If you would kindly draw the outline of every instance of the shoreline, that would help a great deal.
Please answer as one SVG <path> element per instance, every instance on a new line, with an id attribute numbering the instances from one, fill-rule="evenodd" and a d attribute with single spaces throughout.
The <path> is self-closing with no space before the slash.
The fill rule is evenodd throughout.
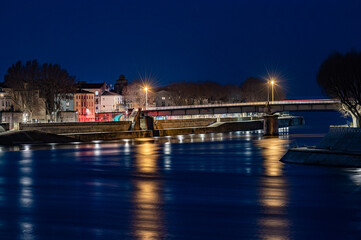
<path id="1" fill-rule="evenodd" d="M 345 167 L 361 167 L 361 128 L 341 127 L 331 127 L 329 132 L 316 147 L 312 147 L 290 148 L 287 152 L 280 160 L 280 162 L 309 165 L 315 165 Z"/>
<path id="2" fill-rule="evenodd" d="M 36 128 L 30 130 L 8 131 L 0 134 L 0 146 L 15 146 L 25 144 L 69 143 L 74 142 L 89 142 L 98 140 L 103 141 L 108 141 L 125 139 L 144 138 L 169 136 L 195 134 L 218 133 L 240 131 L 254 131 L 263 129 L 263 120 L 257 120 L 240 121 L 220 122 L 213 122 L 207 126 L 195 127 L 171 128 L 164 129 L 146 130 L 116 131 L 102 131 L 80 132 L 76 133 L 72 132 L 55 134 L 43 131 L 35 130 Z M 302 117 L 289 116 L 291 117 L 283 117 L 279 119 L 280 125 L 279 123 L 279 128 L 293 126 L 302 125 L 304 121 Z M 58 124 L 53 127 L 55 132 L 59 132 L 59 126 L 66 126 L 70 124 Z M 53 131 L 50 124 L 45 126 L 47 131 Z M 114 122 L 110 125 L 116 125 Z M 97 127 L 101 124 L 97 123 Z M 76 125 L 80 125 L 77 122 Z"/>

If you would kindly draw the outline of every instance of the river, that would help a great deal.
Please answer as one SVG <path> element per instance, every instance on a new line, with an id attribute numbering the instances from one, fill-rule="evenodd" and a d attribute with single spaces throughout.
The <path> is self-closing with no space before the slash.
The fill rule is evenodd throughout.
<path id="1" fill-rule="evenodd" d="M 339 168 L 285 164 L 278 161 L 290 146 L 315 145 L 327 131 L 329 124 L 337 124 L 345 122 L 338 113 L 326 113 L 313 114 L 304 113 L 307 125 L 283 129 L 279 138 L 264 138 L 261 133 L 243 132 L 193 135 L 84 144 L 33 146 L 24 145 L 19 148 L 0 148 L 0 239 L 271 239 L 359 239 L 361 235 L 361 170 L 352 168 Z"/>

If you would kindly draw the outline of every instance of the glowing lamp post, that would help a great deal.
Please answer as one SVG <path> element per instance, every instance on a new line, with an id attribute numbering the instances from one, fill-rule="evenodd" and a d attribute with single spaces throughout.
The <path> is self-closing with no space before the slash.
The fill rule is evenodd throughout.
<path id="1" fill-rule="evenodd" d="M 272 104 L 274 101 L 274 89 L 275 81 L 271 78 L 268 82 L 269 85 L 271 85 L 271 90 L 272 94 L 271 92 L 272 96 L 271 94 L 272 97 L 271 100 L 272 98 Z M 268 87 L 268 102 L 270 101 L 269 86 Z"/>
<path id="2" fill-rule="evenodd" d="M 272 104 L 274 101 L 274 89 L 275 81 L 273 80 L 271 80 L 271 84 L 272 94 Z"/>
<path id="3" fill-rule="evenodd" d="M 146 104 L 145 109 L 147 109 L 147 104 L 148 106 L 147 101 L 147 97 L 148 87 L 145 87 L 144 89 L 146 93 Z"/>

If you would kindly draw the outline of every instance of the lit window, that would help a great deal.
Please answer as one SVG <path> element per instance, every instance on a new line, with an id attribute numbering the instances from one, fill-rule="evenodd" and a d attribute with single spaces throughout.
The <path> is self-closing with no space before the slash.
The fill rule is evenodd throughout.
<path id="1" fill-rule="evenodd" d="M 162 100 L 165 100 L 165 97 L 162 97 Z"/>
<path id="2" fill-rule="evenodd" d="M 95 91 L 95 95 L 98 96 L 99 92 L 97 91 Z"/>

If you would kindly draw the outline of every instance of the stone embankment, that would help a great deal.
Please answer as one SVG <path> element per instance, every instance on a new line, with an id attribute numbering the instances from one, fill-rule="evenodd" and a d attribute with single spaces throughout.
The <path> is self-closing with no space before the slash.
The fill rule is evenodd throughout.
<path id="1" fill-rule="evenodd" d="M 123 131 L 128 131 L 131 125 L 131 121 L 119 121 L 115 122 L 82 122 L 60 123 L 39 123 L 25 124 L 19 123 L 19 130 L 32 131 L 39 131 L 47 133 L 57 134 L 78 133 L 100 132 Z"/>
<path id="2" fill-rule="evenodd" d="M 361 167 L 361 128 L 341 127 L 330 127 L 330 131 L 321 141 L 316 147 L 311 147 L 295 148 L 289 149 L 287 153 L 281 159 L 282 162 L 302 164 L 323 165 L 350 167 Z"/>
<path id="3" fill-rule="evenodd" d="M 178 128 L 174 128 L 164 129 L 158 130 L 158 136 L 167 136 L 178 135 L 193 134 L 216 133 L 222 132 L 243 131 L 247 131 L 258 130 L 263 128 L 263 124 L 261 120 L 256 120 L 254 121 L 231 122 L 223 122 L 212 123 L 211 125 L 202 127 L 194 127 Z"/>
<path id="4" fill-rule="evenodd" d="M 66 136 L 64 136 L 36 131 L 10 131 L 6 132 L 0 133 L 0 145 L 9 146 L 20 144 L 34 144 L 55 143 L 65 143 L 74 142 L 74 139 Z"/>
<path id="5" fill-rule="evenodd" d="M 125 131 L 105 132 L 99 132 L 79 133 L 63 134 L 63 136 L 66 136 L 71 138 L 77 141 L 84 142 L 96 140 L 101 140 L 105 141 L 108 140 L 129 139 L 134 138 L 142 138 L 153 137 L 153 131 L 149 130 L 134 130 L 132 131 Z"/>
<path id="6" fill-rule="evenodd" d="M 203 127 L 209 126 L 211 124 L 217 121 L 217 119 L 213 118 L 202 118 L 200 119 L 185 119 L 165 120 L 158 120 L 154 122 L 154 129 L 159 130 L 174 128 L 178 128 Z"/>
<path id="7" fill-rule="evenodd" d="M 115 122 L 60 123 L 26 124 L 19 124 L 20 131 L 12 131 L 4 135 L 0 135 L 0 144 L 5 144 L 12 134 L 15 140 L 7 145 L 33 142 L 35 143 L 48 142 L 62 142 L 102 140 L 111 140 L 135 138 L 141 138 L 157 136 L 164 136 L 207 133 L 229 132 L 236 131 L 250 131 L 263 129 L 263 119 L 256 120 L 228 121 L 225 119 L 203 118 L 201 119 L 164 120 L 156 121 L 149 126 L 149 122 L 146 124 L 142 124 L 138 121 L 139 128 L 144 127 L 138 130 L 129 130 L 133 127 L 131 121 Z M 303 123 L 303 117 L 288 117 L 279 119 L 279 125 L 282 127 L 298 125 Z M 54 137 L 59 136 L 58 140 Z"/>

